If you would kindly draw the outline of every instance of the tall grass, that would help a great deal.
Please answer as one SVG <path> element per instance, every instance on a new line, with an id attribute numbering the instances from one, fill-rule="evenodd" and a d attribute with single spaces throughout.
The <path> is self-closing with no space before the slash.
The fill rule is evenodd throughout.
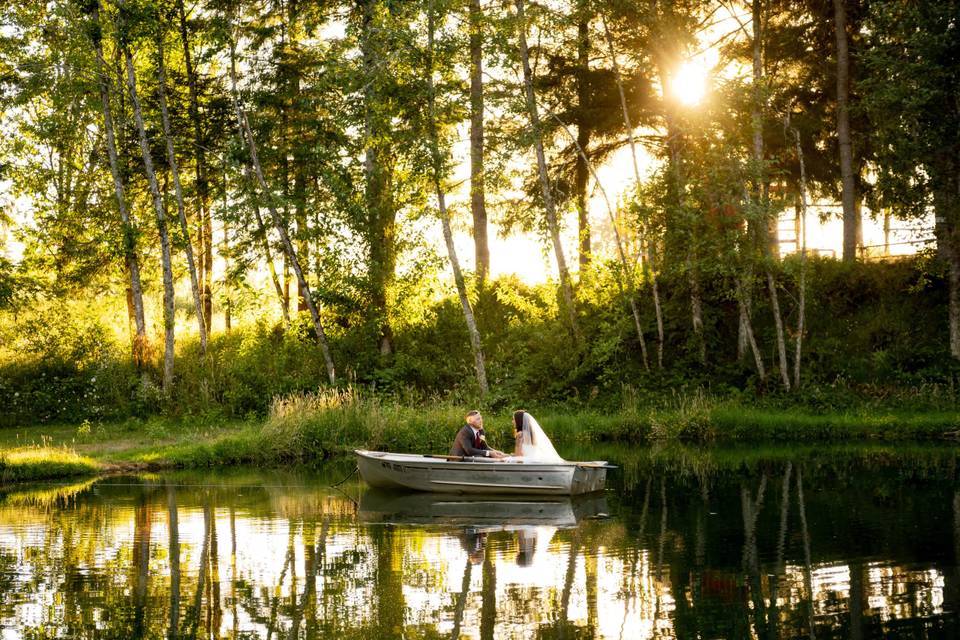
<path id="1" fill-rule="evenodd" d="M 263 430 L 264 445 L 279 459 L 298 460 L 321 458 L 354 448 L 384 449 L 411 451 L 445 452 L 462 424 L 464 411 L 460 406 L 441 400 L 416 406 L 366 393 L 354 387 L 343 389 L 327 389 L 314 393 L 297 393 L 273 399 Z"/>
<path id="2" fill-rule="evenodd" d="M 8 450 L 0 453 L 0 482 L 13 482 L 48 479 L 95 474 L 102 470 L 102 466 L 97 462 L 67 449 L 41 446 L 42 447 L 28 447 Z"/>

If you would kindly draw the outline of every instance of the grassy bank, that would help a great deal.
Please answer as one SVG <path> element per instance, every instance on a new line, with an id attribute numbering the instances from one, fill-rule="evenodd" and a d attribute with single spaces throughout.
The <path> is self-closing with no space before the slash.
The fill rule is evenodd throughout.
<path id="1" fill-rule="evenodd" d="M 444 400 L 415 406 L 350 389 L 312 394 L 297 394 L 273 400 L 266 420 L 211 424 L 196 420 L 130 420 L 120 423 L 44 426 L 0 431 L 0 449 L 4 449 L 0 479 L 9 481 L 55 477 L 131 468 L 200 467 L 251 464 L 267 466 L 291 463 L 309 464 L 361 448 L 416 452 L 445 453 L 462 421 L 464 407 Z M 806 412 L 795 409 L 747 406 L 728 400 L 720 400 L 698 393 L 654 408 L 632 405 L 607 413 L 556 407 L 530 408 L 562 452 L 590 443 L 786 443 L 932 440 L 955 439 L 960 435 L 960 411 L 913 411 L 872 406 L 840 412 Z M 488 441 L 496 448 L 512 451 L 513 437 L 509 410 L 485 410 Z"/>
<path id="2" fill-rule="evenodd" d="M 85 475 L 91 475 L 99 473 L 104 469 L 104 465 L 88 457 L 66 448 L 45 447 L 41 446 L 16 448 L 0 452 L 0 484 L 14 482 L 43 480 Z"/>

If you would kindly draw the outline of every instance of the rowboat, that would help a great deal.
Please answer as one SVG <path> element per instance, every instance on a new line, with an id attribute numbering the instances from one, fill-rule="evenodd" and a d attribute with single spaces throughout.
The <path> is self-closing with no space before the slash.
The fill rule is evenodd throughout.
<path id="1" fill-rule="evenodd" d="M 558 528 L 574 528 L 580 521 L 603 518 L 609 514 L 603 493 L 597 492 L 582 496 L 515 496 L 470 494 L 456 495 L 436 493 L 410 492 L 401 493 L 383 489 L 372 488 L 362 495 L 359 502 L 359 519 L 366 523 L 452 527 L 467 527 L 487 532 L 535 526 L 550 526 Z"/>
<path id="2" fill-rule="evenodd" d="M 464 456 L 437 456 L 356 450 L 358 468 L 362 478 L 371 486 L 387 489 L 402 489 L 431 492 L 458 493 L 548 495 L 577 495 L 600 491 L 604 488 L 607 470 L 614 467 L 604 461 L 580 462 L 566 461 L 551 463 L 521 461 L 514 459 L 501 460 Z"/>

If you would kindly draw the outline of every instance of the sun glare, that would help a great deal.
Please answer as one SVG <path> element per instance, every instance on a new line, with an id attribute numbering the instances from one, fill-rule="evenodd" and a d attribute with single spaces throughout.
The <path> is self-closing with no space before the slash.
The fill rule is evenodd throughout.
<path id="1" fill-rule="evenodd" d="M 672 77 L 670 91 L 674 98 L 683 104 L 689 106 L 695 106 L 703 100 L 707 90 L 707 69 L 695 61 L 688 61 L 681 66 Z"/>

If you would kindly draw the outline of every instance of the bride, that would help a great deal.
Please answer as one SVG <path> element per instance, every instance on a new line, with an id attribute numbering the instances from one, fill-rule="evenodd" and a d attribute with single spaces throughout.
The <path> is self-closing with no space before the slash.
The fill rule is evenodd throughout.
<path id="1" fill-rule="evenodd" d="M 516 444 L 514 456 L 528 462 L 562 462 L 563 460 L 556 451 L 549 438 L 532 415 L 522 410 L 518 410 L 513 415 L 516 437 Z"/>

